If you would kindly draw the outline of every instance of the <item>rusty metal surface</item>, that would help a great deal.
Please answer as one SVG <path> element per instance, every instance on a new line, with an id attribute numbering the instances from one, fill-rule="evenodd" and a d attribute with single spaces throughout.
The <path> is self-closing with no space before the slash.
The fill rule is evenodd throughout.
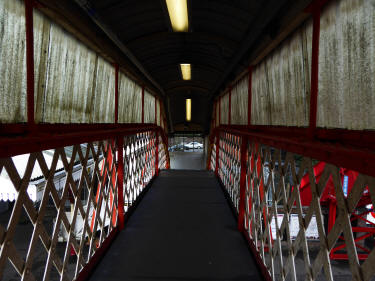
<path id="1" fill-rule="evenodd" d="M 320 52 L 319 63 L 319 85 L 317 126 L 321 127 L 354 129 L 358 130 L 367 129 L 375 129 L 375 117 L 374 113 L 375 99 L 375 84 L 374 80 L 375 72 L 375 1 L 369 0 L 341 0 L 333 2 L 322 12 L 321 21 Z"/>
<path id="2" fill-rule="evenodd" d="M 25 11 L 23 1 L 15 0 L 0 0 L 0 88 L 0 123 L 26 122 L 26 52 L 25 23 Z"/>

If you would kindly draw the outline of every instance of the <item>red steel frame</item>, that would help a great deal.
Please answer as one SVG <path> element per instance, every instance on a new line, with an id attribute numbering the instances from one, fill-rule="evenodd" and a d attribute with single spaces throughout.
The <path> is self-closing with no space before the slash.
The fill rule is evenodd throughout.
<path id="1" fill-rule="evenodd" d="M 118 187 L 118 210 L 117 214 L 119 223 L 117 227 L 112 231 L 101 246 L 80 273 L 77 279 L 80 281 L 85 280 L 89 277 L 91 272 L 95 267 L 111 244 L 120 230 L 124 229 L 124 212 L 123 189 L 123 170 L 124 166 L 123 157 L 123 136 L 130 135 L 150 131 L 154 131 L 156 135 L 155 175 L 158 176 L 158 146 L 159 142 L 158 137 L 160 135 L 163 141 L 167 139 L 164 130 L 160 127 L 155 125 L 149 124 L 144 125 L 140 124 L 114 125 L 81 125 L 75 124 L 63 125 L 35 125 L 36 130 L 32 132 L 26 132 L 19 134 L 6 133 L 3 129 L 2 134 L 6 136 L 0 139 L 0 158 L 10 157 L 21 154 L 29 153 L 86 142 L 103 140 L 108 138 L 117 139 L 118 151 L 118 175 L 117 179 Z M 167 162 L 165 167 L 168 169 L 170 165 L 168 151 L 166 151 Z"/>
<path id="2" fill-rule="evenodd" d="M 368 224 L 372 225 L 372 227 L 352 227 L 353 233 L 362 233 L 362 235 L 354 240 L 355 242 L 355 246 L 366 253 L 361 253 L 357 254 L 359 260 L 366 260 L 371 252 L 357 243 L 360 241 L 362 241 L 369 237 L 375 235 L 375 224 L 371 222 L 363 217 L 372 211 L 368 210 L 358 215 L 354 214 L 351 215 L 351 222 L 355 221 L 355 220 L 359 221 L 360 220 L 364 221 Z M 333 248 L 330 253 L 330 258 L 336 260 L 348 260 L 348 254 L 344 253 L 335 253 L 346 247 L 345 239 L 341 235 L 338 239 L 344 242 L 340 245 Z M 336 202 L 332 201 L 330 202 L 329 211 L 328 232 L 330 232 L 334 225 L 336 220 L 336 215 L 337 209 Z"/>
<path id="3" fill-rule="evenodd" d="M 218 176 L 220 134 L 227 133 L 242 137 L 241 150 L 241 154 L 240 193 L 238 219 L 238 228 L 244 235 L 247 239 L 258 264 L 266 280 L 272 280 L 253 241 L 248 235 L 244 227 L 245 199 L 247 158 L 247 146 L 248 140 L 253 140 L 257 142 L 294 153 L 331 163 L 339 167 L 343 167 L 354 170 L 367 175 L 375 177 L 375 166 L 365 164 L 375 162 L 375 151 L 360 147 L 356 147 L 342 143 L 322 141 L 315 139 L 311 139 L 308 131 L 303 134 L 298 134 L 299 130 L 290 135 L 293 130 L 286 130 L 278 128 L 264 128 L 264 131 L 249 130 L 249 126 L 225 126 L 221 125 L 213 130 L 213 135 L 216 136 L 216 161 L 215 174 Z M 366 232 L 355 240 L 356 243 L 374 234 L 375 228 L 367 227 L 352 227 L 353 232 Z M 334 247 L 330 253 L 331 259 L 348 259 L 348 254 L 335 253 L 346 246 L 345 242 L 343 245 Z M 329 226 L 329 231 L 335 223 L 336 204 L 334 204 L 334 210 L 330 209 Z M 366 220 L 362 217 L 365 213 L 360 215 L 352 215 L 351 220 Z M 368 253 L 358 254 L 358 259 L 367 259 Z M 334 132 L 327 132 L 323 131 L 320 135 L 327 135 L 334 136 Z M 355 139 L 357 132 L 353 132 L 348 139 Z M 357 248 L 362 248 L 357 243 Z M 345 132 L 350 133 L 351 131 L 344 130 Z M 374 135 L 370 134 L 372 140 Z M 288 133 L 286 136 L 281 133 Z"/>
<path id="4" fill-rule="evenodd" d="M 150 131 L 154 131 L 156 135 L 155 175 L 158 175 L 158 155 L 159 133 L 163 141 L 167 140 L 165 132 L 161 127 L 157 126 L 157 99 L 155 96 L 155 125 L 151 124 L 144 124 L 144 85 L 142 88 L 142 124 L 118 124 L 118 115 L 119 93 L 118 83 L 119 81 L 119 65 L 115 62 L 115 110 L 114 114 L 115 124 L 35 124 L 34 109 L 34 49 L 33 26 L 33 11 L 35 0 L 25 0 L 26 43 L 27 106 L 27 124 L 0 124 L 0 158 L 10 157 L 22 154 L 29 153 L 87 142 L 94 141 L 98 141 L 110 138 L 117 139 L 118 151 L 118 160 L 117 167 L 118 175 L 117 179 L 118 189 L 118 211 L 116 211 L 118 218 L 118 226 L 112 231 L 79 274 L 77 280 L 86 280 L 89 276 L 91 272 L 107 250 L 119 231 L 124 228 L 124 207 L 123 192 L 124 176 L 123 172 L 124 168 L 123 141 L 124 136 Z M 166 168 L 170 168 L 168 150 L 166 150 L 166 155 L 167 159 Z M 116 181 L 116 176 L 111 178 Z"/>

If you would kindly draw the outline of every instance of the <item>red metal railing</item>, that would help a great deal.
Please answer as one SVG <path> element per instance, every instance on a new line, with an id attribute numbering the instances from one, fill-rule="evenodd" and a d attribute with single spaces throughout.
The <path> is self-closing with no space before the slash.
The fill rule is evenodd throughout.
<path id="1" fill-rule="evenodd" d="M 366 215 L 375 215 L 373 208 L 375 201 L 375 178 L 374 165 L 363 165 L 363 161 L 374 163 L 375 153 L 361 144 L 354 147 L 348 144 L 357 135 L 348 133 L 340 143 L 336 140 L 332 142 L 328 141 L 328 136 L 339 132 L 316 132 L 320 138 L 310 139 L 304 129 L 295 129 L 302 134 L 290 134 L 293 130 L 289 129 L 289 138 L 282 128 L 258 128 L 254 130 L 245 126 L 220 126 L 214 130 L 211 136 L 211 145 L 215 146 L 210 157 L 209 168 L 216 172 L 225 188 L 238 215 L 238 229 L 243 232 L 249 243 L 266 279 L 271 280 L 315 280 L 324 277 L 328 280 L 335 280 L 337 274 L 342 274 L 341 269 L 337 272 L 339 265 L 331 263 L 333 259 L 345 260 L 346 276 L 355 280 L 373 280 L 375 273 L 375 249 L 374 244 L 375 224 Z"/>
<path id="2" fill-rule="evenodd" d="M 9 280 L 13 278 L 25 280 L 85 280 L 93 268 L 117 234 L 124 226 L 124 216 L 134 203 L 144 188 L 157 173 L 161 169 L 169 167 L 169 157 L 163 140 L 167 139 L 163 130 L 155 125 L 132 125 L 58 125 L 54 127 L 47 125 L 36 125 L 36 130 L 30 133 L 20 131 L 16 134 L 6 134 L 0 141 L 0 170 L 2 189 L 7 183 L 14 191 L 16 199 L 6 211 L 0 214 L 0 280 Z M 36 194 L 31 194 L 34 189 Z"/>

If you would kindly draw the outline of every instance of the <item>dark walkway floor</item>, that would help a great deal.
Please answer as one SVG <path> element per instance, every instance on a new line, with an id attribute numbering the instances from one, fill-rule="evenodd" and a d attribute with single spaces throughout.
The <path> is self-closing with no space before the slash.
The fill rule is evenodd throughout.
<path id="1" fill-rule="evenodd" d="M 221 280 L 261 280 L 260 274 L 241 234 L 236 230 L 236 222 L 227 203 L 223 193 L 213 174 L 206 171 L 183 171 L 169 170 L 161 173 L 143 199 L 131 217 L 126 223 L 126 228 L 121 232 L 96 270 L 90 280 L 135 280 L 139 281 L 152 280 Z"/>
<path id="2" fill-rule="evenodd" d="M 169 153 L 170 157 L 170 161 L 171 169 L 186 170 L 204 170 L 206 167 L 206 161 L 205 156 L 202 149 L 202 151 L 194 152 L 189 151 L 187 152 L 182 152 L 178 151 Z"/>

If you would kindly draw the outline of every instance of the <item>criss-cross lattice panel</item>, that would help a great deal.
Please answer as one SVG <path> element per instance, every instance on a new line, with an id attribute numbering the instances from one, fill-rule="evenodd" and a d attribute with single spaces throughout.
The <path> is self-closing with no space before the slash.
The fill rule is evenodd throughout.
<path id="1" fill-rule="evenodd" d="M 215 171 L 216 163 L 216 137 L 214 137 L 213 143 L 211 147 L 212 147 L 211 152 L 210 163 L 210 167 L 212 171 Z"/>
<path id="2" fill-rule="evenodd" d="M 159 162 L 158 160 L 159 165 L 159 169 L 166 169 L 167 159 L 165 145 L 160 135 L 159 134 L 159 138 L 158 143 L 159 143 L 158 152 Z"/>
<path id="3" fill-rule="evenodd" d="M 234 205 L 238 210 L 239 203 L 240 185 L 240 153 L 241 141 L 240 137 L 227 133 L 220 133 L 219 154 L 219 175 L 231 198 Z"/>
<path id="4" fill-rule="evenodd" d="M 154 132 L 146 132 L 124 137 L 124 196 L 125 212 L 134 202 L 138 196 L 155 174 L 155 147 L 156 141 Z"/>
<path id="5" fill-rule="evenodd" d="M 248 142 L 248 155 L 245 206 L 245 227 L 249 236 L 253 241 L 259 253 L 273 280 L 335 280 L 342 272 L 343 268 L 349 271 L 350 278 L 346 272 L 345 280 L 374 280 L 375 268 L 375 253 L 373 241 L 371 245 L 360 245 L 362 233 L 356 233 L 353 218 L 366 204 L 375 204 L 375 178 L 354 172 L 353 182 L 346 186 L 345 169 L 309 158 L 254 142 Z M 348 260 L 333 263 L 330 257 L 330 251 L 337 246 L 347 254 Z M 328 221 L 334 203 L 336 216 L 332 228 L 328 229 Z M 358 257 L 363 249 L 368 252 L 368 258 L 360 262 Z M 368 233 L 373 233 L 374 229 L 368 228 Z"/>
<path id="6" fill-rule="evenodd" d="M 116 144 L 113 140 L 108 140 L 65 147 L 23 155 L 0 159 L 0 189 L 15 193 L 7 200 L 14 201 L 1 204 L 8 206 L 0 213 L 0 280 L 73 280 L 88 262 L 117 224 L 117 193 Z"/>

